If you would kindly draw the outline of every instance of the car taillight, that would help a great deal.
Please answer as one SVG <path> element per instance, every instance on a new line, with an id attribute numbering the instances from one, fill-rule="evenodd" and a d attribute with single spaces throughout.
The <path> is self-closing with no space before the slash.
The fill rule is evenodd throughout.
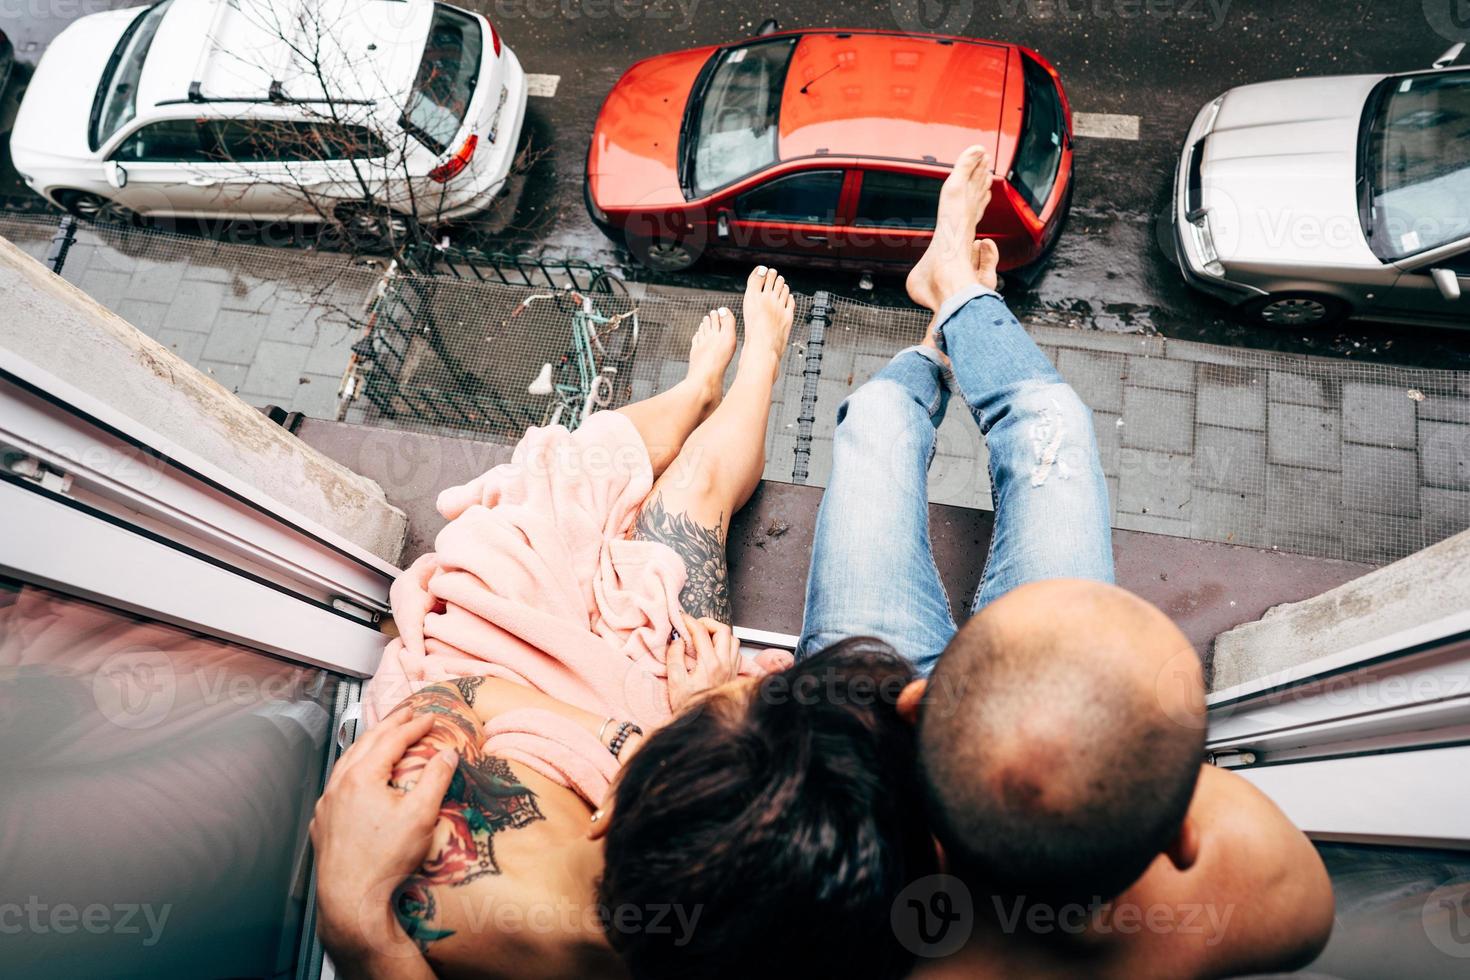
<path id="1" fill-rule="evenodd" d="M 428 176 L 431 180 L 440 183 L 446 182 L 460 173 L 467 167 L 477 147 L 478 141 L 478 135 L 470 134 L 455 154 L 443 163 L 429 171 Z"/>
<path id="2" fill-rule="evenodd" d="M 493 52 L 498 57 L 501 51 L 501 41 L 493 25 L 487 21 L 490 31 Z"/>

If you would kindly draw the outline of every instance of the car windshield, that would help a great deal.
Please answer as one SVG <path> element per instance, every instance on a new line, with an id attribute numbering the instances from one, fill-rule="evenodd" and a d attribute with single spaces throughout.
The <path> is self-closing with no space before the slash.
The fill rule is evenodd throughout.
<path id="1" fill-rule="evenodd" d="M 691 188 L 698 197 L 771 165 L 777 160 L 777 133 L 782 91 L 788 67 L 797 39 L 788 37 L 751 44 L 721 52 L 706 82 L 689 106 L 692 168 Z"/>
<path id="2" fill-rule="evenodd" d="M 1455 72 L 1390 79 L 1375 97 L 1378 104 L 1367 124 L 1362 164 L 1367 206 L 1363 210 L 1364 229 L 1377 256 L 1389 260 L 1402 258 L 1470 236 L 1470 72 Z"/>
<path id="3" fill-rule="evenodd" d="M 139 14 L 129 25 L 109 59 L 94 99 L 89 138 L 90 148 L 95 151 L 123 126 L 135 117 L 137 108 L 137 88 L 150 47 L 171 0 L 164 0 Z"/>
<path id="4" fill-rule="evenodd" d="M 438 155 L 445 152 L 462 126 L 475 90 L 482 58 L 483 36 L 478 21 L 473 17 L 443 4 L 436 4 L 424 53 L 400 122 L 401 127 Z"/>
<path id="5" fill-rule="evenodd" d="M 1009 180 L 1034 212 L 1039 216 L 1050 197 L 1060 169 L 1066 125 L 1059 94 L 1051 76 L 1043 67 L 1028 57 L 1023 57 L 1025 105 L 1022 130 L 1015 159 Z"/>

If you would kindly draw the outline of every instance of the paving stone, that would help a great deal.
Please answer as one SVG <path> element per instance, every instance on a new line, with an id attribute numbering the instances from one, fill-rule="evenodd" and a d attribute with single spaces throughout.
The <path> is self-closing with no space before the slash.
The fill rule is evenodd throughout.
<path id="1" fill-rule="evenodd" d="M 1340 415 L 1335 411 L 1317 407 L 1272 402 L 1269 410 L 1268 437 L 1270 463 L 1335 470 L 1340 468 L 1341 460 Z"/>
<path id="2" fill-rule="evenodd" d="M 206 343 L 203 355 L 206 359 L 247 365 L 251 364 L 264 332 L 264 321 L 261 317 L 234 310 L 222 310 L 216 317 L 216 323 Z"/>
<path id="3" fill-rule="evenodd" d="M 1123 393 L 1126 359 L 1120 354 L 1064 349 L 1060 354 L 1058 369 L 1063 377 L 1074 389 L 1085 404 L 1096 412 L 1121 412 L 1123 407 Z"/>
<path id="4" fill-rule="evenodd" d="M 295 395 L 310 349 L 305 345 L 263 340 L 257 348 L 243 387 L 247 390 L 279 398 L 278 404 L 288 404 Z"/>
<path id="5" fill-rule="evenodd" d="M 80 289 L 101 305 L 115 310 L 125 295 L 130 281 L 129 275 L 121 272 L 97 268 L 94 263 L 74 282 Z"/>
<path id="6" fill-rule="evenodd" d="M 1285 402 L 1323 407 L 1335 407 L 1339 401 L 1335 387 L 1328 378 L 1314 377 L 1273 369 L 1269 374 L 1269 399 L 1274 402 Z"/>
<path id="7" fill-rule="evenodd" d="M 1257 540 L 1265 518 L 1265 498 L 1263 493 L 1196 489 L 1191 504 L 1191 537 L 1234 544 L 1251 545 Z"/>
<path id="8" fill-rule="evenodd" d="M 350 359 L 351 349 L 360 334 L 357 328 L 346 325 L 327 324 L 320 326 L 304 369 L 311 373 L 341 375 Z M 635 379 L 635 388 L 641 380 L 649 389 L 653 388 L 650 379 Z M 636 400 L 648 396 L 635 396 Z"/>
<path id="9" fill-rule="evenodd" d="M 1195 364 L 1189 361 L 1174 360 L 1162 357 L 1146 357 L 1134 356 L 1128 358 L 1127 371 L 1128 385 L 1180 391 L 1193 391 Z"/>
<path id="10" fill-rule="evenodd" d="M 1205 425 L 1200 425 L 1196 432 L 1194 479 L 1197 487 L 1257 494 L 1265 493 L 1266 465 L 1266 436 L 1262 432 Z"/>
<path id="11" fill-rule="evenodd" d="M 152 260 L 140 260 L 132 275 L 127 293 L 127 297 L 169 303 L 179 290 L 185 271 L 185 265 L 177 262 L 160 262 Z"/>
<path id="12" fill-rule="evenodd" d="M 258 314 L 270 314 L 275 304 L 278 285 L 275 281 L 237 275 L 228 284 L 222 303 L 223 309 L 240 310 Z"/>
<path id="13" fill-rule="evenodd" d="M 1080 329 L 1039 325 L 1025 325 L 1028 334 L 1039 343 L 1054 344 L 1060 347 L 1116 352 L 1157 357 L 1164 356 L 1165 342 L 1163 338 L 1131 333 L 1117 333 L 1091 329 Z"/>
<path id="14" fill-rule="evenodd" d="M 116 313 L 131 324 L 151 336 L 156 336 L 161 329 L 168 308 L 165 304 L 132 298 L 124 298 L 113 308 Z"/>
<path id="15" fill-rule="evenodd" d="M 1470 397 L 1462 397 L 1426 391 L 1424 401 L 1416 403 L 1418 418 L 1425 419 L 1470 424 Z"/>
<path id="16" fill-rule="evenodd" d="M 1342 387 L 1343 438 L 1348 442 L 1394 447 L 1412 447 L 1415 439 L 1415 402 L 1408 398 L 1406 387 L 1369 384 L 1358 382 L 1345 382 Z"/>
<path id="17" fill-rule="evenodd" d="M 1266 426 L 1267 383 L 1265 371 L 1234 366 L 1212 365 L 1201 365 L 1198 372 L 1197 403 L 1196 415 L 1200 423 L 1241 429 L 1264 430 Z"/>
<path id="18" fill-rule="evenodd" d="M 1192 474 L 1193 458 L 1186 455 L 1178 455 L 1125 448 L 1120 451 L 1118 514 L 1150 514 L 1164 518 L 1188 521 L 1190 517 L 1189 508 L 1193 490 Z"/>
<path id="19" fill-rule="evenodd" d="M 226 389 L 233 392 L 237 391 L 243 382 L 248 371 L 247 365 L 226 362 L 214 361 L 201 357 L 195 366 Z"/>
<path id="20" fill-rule="evenodd" d="M 1412 553 L 1425 546 L 1422 522 L 1416 518 L 1352 510 L 1344 510 L 1345 531 L 1343 538 L 1343 559 L 1382 565 Z"/>
<path id="21" fill-rule="evenodd" d="M 1432 487 L 1422 487 L 1419 492 L 1422 520 L 1426 546 L 1452 536 L 1470 528 L 1470 491 L 1450 490 Z"/>
<path id="22" fill-rule="evenodd" d="M 1416 453 L 1412 451 L 1353 444 L 1346 444 L 1343 451 L 1343 492 L 1342 505 L 1346 508 L 1379 514 L 1413 517 L 1419 513 Z"/>
<path id="23" fill-rule="evenodd" d="M 336 419 L 338 378 L 319 374 L 302 374 L 295 394 L 288 407 L 290 411 L 300 412 L 312 418 L 323 419 Z"/>
<path id="24" fill-rule="evenodd" d="M 1187 455 L 1193 452 L 1194 399 L 1192 394 L 1137 387 L 1130 384 L 1125 387 L 1124 399 L 1122 443 L 1124 447 Z"/>
<path id="25" fill-rule="evenodd" d="M 208 335 L 187 331 L 160 330 L 154 336 L 159 343 L 171 349 L 181 358 L 191 364 L 198 364 Z"/>
<path id="26" fill-rule="evenodd" d="M 1449 489 L 1470 489 L 1470 426 L 1444 422 L 1420 421 L 1418 431 L 1418 451 L 1421 476 L 1424 483 Z"/>
<path id="27" fill-rule="evenodd" d="M 1094 411 L 1093 416 L 1093 423 L 1101 464 L 1105 474 L 1116 475 L 1118 471 L 1123 427 L 1118 424 L 1121 419 L 1121 415 Z"/>
<path id="28" fill-rule="evenodd" d="M 1190 537 L 1191 523 L 1189 519 L 1166 518 L 1151 514 L 1147 515 L 1119 512 L 1113 525 L 1119 529 L 1180 537 Z"/>
<path id="29" fill-rule="evenodd" d="M 1268 546 L 1295 553 L 1325 557 L 1341 557 L 1345 521 L 1341 505 L 1342 479 L 1340 472 L 1274 465 L 1267 468 L 1266 539 Z"/>
<path id="30" fill-rule="evenodd" d="M 1120 498 L 1120 479 L 1116 476 L 1105 476 L 1105 482 L 1107 486 L 1110 523 L 1116 526 L 1116 517 L 1119 511 L 1118 505 Z"/>
<path id="31" fill-rule="evenodd" d="M 320 307 L 290 299 L 278 298 L 267 318 L 265 339 L 310 345 L 315 342 L 322 318 L 327 311 Z"/>
<path id="32" fill-rule="evenodd" d="M 214 316 L 221 308 L 226 289 L 222 284 L 197 281 L 185 278 L 180 283 L 172 298 L 162 324 L 170 330 L 189 330 L 208 332 L 214 328 Z"/>

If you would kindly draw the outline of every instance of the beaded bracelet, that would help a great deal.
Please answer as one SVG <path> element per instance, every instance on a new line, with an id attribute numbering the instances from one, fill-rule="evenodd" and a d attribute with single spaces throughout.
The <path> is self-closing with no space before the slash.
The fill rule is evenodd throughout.
<path id="1" fill-rule="evenodd" d="M 619 725 L 608 746 L 609 750 L 615 759 L 619 757 L 621 751 L 630 735 L 634 734 L 643 735 L 643 729 L 631 721 L 623 721 Z"/>

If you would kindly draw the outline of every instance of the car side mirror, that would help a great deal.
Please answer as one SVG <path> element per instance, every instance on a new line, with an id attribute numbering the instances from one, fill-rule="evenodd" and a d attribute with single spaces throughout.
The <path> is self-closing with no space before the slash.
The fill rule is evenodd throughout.
<path id="1" fill-rule="evenodd" d="M 116 189 L 121 189 L 126 186 L 128 177 L 126 169 L 116 161 L 107 161 L 104 165 L 104 173 L 107 184 Z"/>
<path id="2" fill-rule="evenodd" d="M 729 238 L 730 234 L 729 211 L 721 211 L 717 213 L 716 226 L 716 233 L 718 238 L 724 239 Z"/>
<path id="3" fill-rule="evenodd" d="M 1441 294 L 1447 301 L 1457 301 L 1463 296 L 1457 273 L 1453 270 L 1444 268 L 1431 269 L 1430 275 Z"/>
<path id="4" fill-rule="evenodd" d="M 766 18 L 757 28 L 755 36 L 766 36 L 780 31 L 780 22 L 774 18 Z"/>
<path id="5" fill-rule="evenodd" d="M 1450 48 L 1438 59 L 1433 63 L 1432 67 L 1436 69 L 1446 68 L 1455 63 L 1463 52 L 1466 46 L 1464 42 L 1458 42 Z"/>

